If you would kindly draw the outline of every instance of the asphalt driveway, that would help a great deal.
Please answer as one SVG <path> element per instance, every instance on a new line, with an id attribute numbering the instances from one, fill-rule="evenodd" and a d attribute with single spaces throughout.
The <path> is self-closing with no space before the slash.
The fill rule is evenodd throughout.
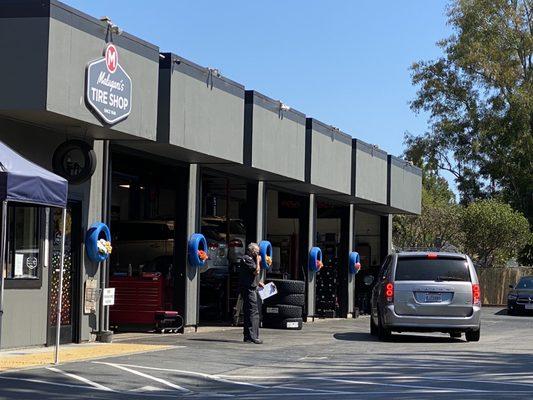
<path id="1" fill-rule="evenodd" d="M 349 320 L 333 320 L 307 324 L 302 331 L 262 330 L 264 345 L 243 344 L 240 329 L 184 335 L 144 335 L 127 337 L 126 342 L 171 345 L 169 349 L 146 353 L 71 363 L 50 368 L 39 368 L 0 374 L 0 397 L 12 399 L 49 399 L 184 398 L 232 397 L 249 399 L 266 398 L 370 398 L 421 399 L 494 398 L 533 398 L 533 317 L 508 316 L 494 308 L 484 308 L 483 313 L 481 342 L 469 343 L 440 334 L 399 334 L 390 342 L 383 343 L 368 335 L 368 317 Z"/>

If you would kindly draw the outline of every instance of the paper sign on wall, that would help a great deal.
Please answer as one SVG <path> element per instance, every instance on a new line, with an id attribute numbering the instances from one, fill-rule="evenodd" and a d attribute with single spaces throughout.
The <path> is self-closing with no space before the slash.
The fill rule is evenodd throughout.
<path id="1" fill-rule="evenodd" d="M 14 272 L 14 277 L 18 277 L 23 276 L 23 268 L 24 254 L 20 254 L 16 253 L 15 255 Z"/>
<path id="2" fill-rule="evenodd" d="M 96 309 L 96 305 L 99 299 L 100 291 L 97 287 L 98 281 L 94 278 L 88 277 L 85 283 L 85 290 L 84 313 L 86 314 L 95 313 Z"/>
<path id="3" fill-rule="evenodd" d="M 103 291 L 103 305 L 106 306 L 110 306 L 115 304 L 115 288 L 105 288 Z"/>

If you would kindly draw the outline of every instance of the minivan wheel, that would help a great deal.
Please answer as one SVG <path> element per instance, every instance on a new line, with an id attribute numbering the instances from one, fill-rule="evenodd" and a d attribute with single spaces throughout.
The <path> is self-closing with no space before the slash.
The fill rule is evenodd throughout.
<path id="1" fill-rule="evenodd" d="M 375 323 L 374 322 L 372 315 L 370 317 L 370 333 L 372 336 L 376 336 L 378 333 L 378 329 Z"/>
<path id="2" fill-rule="evenodd" d="M 465 334 L 466 338 L 466 340 L 469 342 L 476 342 L 480 340 L 480 328 L 476 330 L 467 331 Z"/>
<path id="3" fill-rule="evenodd" d="M 381 317 L 382 316 L 378 315 L 378 322 L 377 331 L 379 340 L 384 341 L 386 341 L 390 340 L 391 336 L 391 330 L 388 329 L 384 327 L 382 323 Z"/>

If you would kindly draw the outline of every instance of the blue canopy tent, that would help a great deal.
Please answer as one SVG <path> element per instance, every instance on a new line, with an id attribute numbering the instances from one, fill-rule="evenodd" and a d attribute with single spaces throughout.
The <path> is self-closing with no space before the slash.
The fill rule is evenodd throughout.
<path id="1" fill-rule="evenodd" d="M 55 361 L 58 362 L 58 354 L 61 319 L 61 309 L 63 278 L 65 245 L 66 217 L 68 182 L 64 179 L 33 163 L 26 159 L 6 145 L 0 141 L 0 200 L 2 204 L 1 238 L 0 247 L 0 349 L 4 306 L 4 273 L 6 266 L 7 242 L 7 215 L 9 202 L 26 203 L 48 207 L 63 208 L 62 223 L 62 239 L 59 278 L 58 308 L 56 334 L 56 352 Z"/>

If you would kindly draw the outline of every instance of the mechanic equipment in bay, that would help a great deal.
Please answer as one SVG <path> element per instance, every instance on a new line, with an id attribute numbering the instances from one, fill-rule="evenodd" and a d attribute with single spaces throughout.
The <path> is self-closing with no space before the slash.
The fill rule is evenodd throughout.
<path id="1" fill-rule="evenodd" d="M 162 333 L 178 333 L 183 326 L 183 319 L 177 311 L 157 311 L 155 314 L 156 327 L 156 331 Z"/>

